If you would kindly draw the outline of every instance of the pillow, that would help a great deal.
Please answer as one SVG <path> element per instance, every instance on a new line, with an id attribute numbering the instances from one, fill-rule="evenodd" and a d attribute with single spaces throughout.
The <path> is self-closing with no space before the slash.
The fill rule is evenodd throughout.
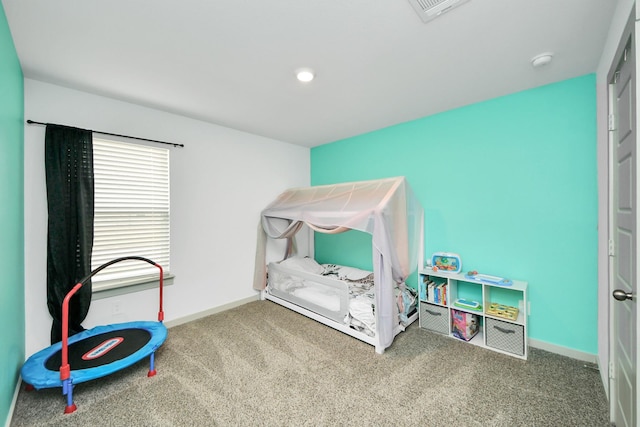
<path id="1" fill-rule="evenodd" d="M 281 265 L 295 270 L 308 272 L 314 274 L 321 274 L 325 269 L 313 259 L 308 257 L 293 257 L 284 260 L 279 263 Z"/>

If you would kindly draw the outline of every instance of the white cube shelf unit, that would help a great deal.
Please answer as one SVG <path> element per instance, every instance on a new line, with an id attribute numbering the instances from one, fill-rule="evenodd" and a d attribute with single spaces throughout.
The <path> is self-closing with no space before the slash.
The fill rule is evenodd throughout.
<path id="1" fill-rule="evenodd" d="M 429 267 L 419 272 L 419 294 L 420 299 L 419 322 L 421 328 L 443 334 L 462 341 L 498 352 L 526 360 L 528 356 L 528 340 L 527 319 L 528 315 L 527 282 L 513 280 L 506 284 L 494 281 L 483 281 L 476 278 L 471 278 L 461 273 L 450 273 L 438 270 L 434 271 Z M 468 340 L 461 338 L 459 323 L 454 329 L 454 317 L 460 322 L 462 318 L 475 323 L 477 333 Z M 456 305 L 457 300 L 481 304 L 475 310 L 472 304 Z M 519 309 L 516 318 L 512 308 Z"/>

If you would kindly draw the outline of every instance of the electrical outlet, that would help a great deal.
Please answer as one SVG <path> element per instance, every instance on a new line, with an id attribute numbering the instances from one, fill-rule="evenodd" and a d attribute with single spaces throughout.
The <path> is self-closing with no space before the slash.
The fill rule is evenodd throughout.
<path id="1" fill-rule="evenodd" d="M 122 314 L 122 307 L 121 302 L 120 300 L 116 300 L 112 302 L 112 315 L 117 315 Z"/>

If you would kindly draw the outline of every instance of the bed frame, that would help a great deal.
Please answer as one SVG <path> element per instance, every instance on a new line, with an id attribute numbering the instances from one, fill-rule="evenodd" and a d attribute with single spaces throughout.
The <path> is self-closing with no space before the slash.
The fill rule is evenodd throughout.
<path id="1" fill-rule="evenodd" d="M 275 263 L 269 263 L 268 269 L 270 278 L 279 275 L 291 276 L 315 282 L 336 289 L 340 296 L 340 308 L 336 311 L 332 311 L 291 294 L 274 288 L 268 280 L 268 285 L 261 293 L 261 299 L 274 302 L 321 323 L 362 341 L 375 347 L 376 353 L 381 354 L 386 350 L 379 342 L 377 335 L 371 336 L 350 327 L 344 320 L 349 312 L 349 292 L 348 285 L 342 281 L 326 276 L 317 275 L 303 271 L 289 268 Z M 407 328 L 399 322 L 394 328 L 394 337 Z M 407 326 L 412 323 L 419 317 L 416 310 L 408 318 Z"/>

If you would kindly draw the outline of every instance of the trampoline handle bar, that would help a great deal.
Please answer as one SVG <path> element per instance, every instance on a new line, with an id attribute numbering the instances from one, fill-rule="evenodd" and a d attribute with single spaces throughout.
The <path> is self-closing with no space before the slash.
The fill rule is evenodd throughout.
<path id="1" fill-rule="evenodd" d="M 88 275 L 79 282 L 68 292 L 63 301 L 62 308 L 62 349 L 61 356 L 60 379 L 65 382 L 70 376 L 70 367 L 68 361 L 68 321 L 69 303 L 71 299 L 78 291 L 86 283 L 99 272 L 111 265 L 126 260 L 138 260 L 143 261 L 158 267 L 159 271 L 159 304 L 158 321 L 161 322 L 164 320 L 163 306 L 163 268 L 158 264 L 146 258 L 137 256 L 128 256 L 115 259 L 104 264 L 96 268 Z"/>

